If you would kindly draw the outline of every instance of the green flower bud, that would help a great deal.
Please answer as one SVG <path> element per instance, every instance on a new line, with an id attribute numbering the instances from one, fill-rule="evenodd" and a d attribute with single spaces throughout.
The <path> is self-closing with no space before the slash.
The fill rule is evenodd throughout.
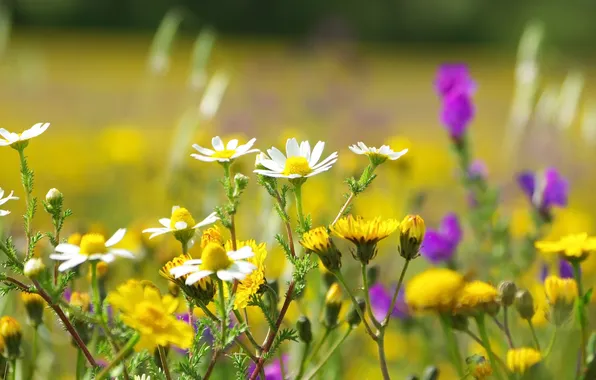
<path id="1" fill-rule="evenodd" d="M 24 275 L 28 277 L 33 279 L 36 278 L 45 271 L 46 267 L 43 262 L 40 258 L 35 258 L 28 260 L 25 264 L 23 269 L 24 273 Z"/>
<path id="2" fill-rule="evenodd" d="M 419 256 L 419 251 L 425 232 L 425 224 L 423 219 L 418 215 L 407 215 L 402 221 L 400 225 L 400 240 L 399 253 L 404 259 L 409 260 L 413 259 Z"/>
<path id="3" fill-rule="evenodd" d="M 340 286 L 335 282 L 329 289 L 326 295 L 325 304 L 325 325 L 329 328 L 335 327 L 337 324 L 338 316 L 341 309 L 342 303 L 343 294 Z"/>
<path id="4" fill-rule="evenodd" d="M 535 313 L 533 297 L 527 290 L 520 290 L 516 292 L 515 301 L 515 306 L 521 318 L 529 320 L 533 317 Z"/>
<path id="5" fill-rule="evenodd" d="M 368 287 L 371 287 L 376 284 L 379 276 L 380 271 L 380 267 L 377 265 L 372 265 L 374 266 L 369 266 L 367 269 L 367 273 Z"/>
<path id="6" fill-rule="evenodd" d="M 467 331 L 468 329 L 469 324 L 468 317 L 461 314 L 454 314 L 451 318 L 451 325 L 454 330 L 463 331 Z"/>
<path id="7" fill-rule="evenodd" d="M 354 327 L 358 326 L 361 322 L 361 318 L 356 307 L 357 306 L 352 305 L 352 307 L 348 313 L 346 319 L 346 320 L 350 326 Z M 363 315 L 366 305 L 366 304 L 365 300 L 361 298 L 357 298 L 358 307 L 362 313 Z"/>
<path id="8" fill-rule="evenodd" d="M 498 285 L 499 294 L 499 298 L 502 305 L 506 307 L 513 305 L 515 298 L 517 290 L 515 283 L 508 281 L 503 281 Z"/>
<path id="9" fill-rule="evenodd" d="M 241 173 L 237 173 L 234 177 L 234 181 L 235 187 L 234 192 L 234 196 L 239 196 L 246 188 L 249 182 L 249 178 Z"/>
<path id="10" fill-rule="evenodd" d="M 29 293 L 23 292 L 21 294 L 21 298 L 25 306 L 30 324 L 34 327 L 37 327 L 42 324 L 43 320 L 43 314 L 46 303 L 44 299 L 38 294 L 34 293 Z"/>
<path id="11" fill-rule="evenodd" d="M 312 332 L 311 323 L 309 319 L 305 316 L 303 315 L 298 318 L 298 319 L 296 324 L 298 333 L 301 340 L 305 343 L 309 343 L 311 342 L 313 337 Z"/>
<path id="12" fill-rule="evenodd" d="M 0 335 L 3 339 L 5 343 L 5 354 L 8 359 L 14 359 L 20 356 L 20 349 L 22 338 L 22 331 L 21 326 L 19 322 L 13 318 L 8 316 L 3 316 L 5 317 L 0 318 Z"/>

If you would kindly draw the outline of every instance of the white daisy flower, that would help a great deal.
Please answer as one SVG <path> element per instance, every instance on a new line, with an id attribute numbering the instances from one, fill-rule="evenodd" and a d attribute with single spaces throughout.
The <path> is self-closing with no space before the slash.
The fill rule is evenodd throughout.
<path id="1" fill-rule="evenodd" d="M 367 155 L 372 159 L 376 159 L 379 161 L 392 160 L 396 160 L 407 153 L 409 149 L 404 149 L 398 152 L 394 152 L 388 145 L 383 145 L 379 148 L 366 146 L 363 142 L 358 142 L 357 145 L 351 145 L 349 148 L 351 151 L 359 155 Z"/>
<path id="2" fill-rule="evenodd" d="M 138 376 L 140 375 L 135 375 L 134 380 L 151 380 L 151 377 L 149 375 L 143 374 L 142 375 Z"/>
<path id="3" fill-rule="evenodd" d="M 151 233 L 149 240 L 157 236 L 168 233 L 186 233 L 191 232 L 190 236 L 192 237 L 196 230 L 207 225 L 215 223 L 219 219 L 214 211 L 199 223 L 196 223 L 190 212 L 185 208 L 173 205 L 171 218 L 163 218 L 159 219 L 159 222 L 163 227 L 150 228 L 143 230 L 143 233 Z"/>
<path id="4" fill-rule="evenodd" d="M 17 200 L 20 198 L 13 196 L 13 193 L 15 192 L 11 191 L 10 193 L 6 198 L 2 198 L 4 194 L 4 191 L 1 187 L 0 189 L 0 206 L 9 201 L 10 200 Z M 0 208 L 0 216 L 5 216 L 11 213 L 7 210 L 1 210 Z"/>
<path id="5" fill-rule="evenodd" d="M 337 152 L 335 152 L 323 160 L 319 162 L 324 149 L 325 143 L 320 140 L 311 151 L 309 141 L 302 141 L 300 146 L 295 138 L 287 139 L 286 148 L 286 156 L 278 149 L 274 147 L 267 150 L 269 158 L 260 159 L 258 163 L 266 169 L 257 169 L 253 172 L 266 176 L 284 178 L 305 178 L 310 177 L 330 169 L 337 160 Z"/>
<path id="6" fill-rule="evenodd" d="M 61 272 L 75 267 L 87 261 L 100 260 L 107 263 L 113 262 L 117 256 L 128 258 L 132 258 L 136 257 L 126 249 L 110 248 L 121 241 L 126 233 L 126 229 L 122 228 L 117 231 L 113 236 L 106 241 L 104 235 L 96 233 L 90 233 L 86 234 L 81 237 L 80 245 L 64 243 L 58 245 L 55 250 L 58 254 L 49 255 L 52 260 L 65 261 L 58 268 Z"/>
<path id="7" fill-rule="evenodd" d="M 198 144 L 193 144 L 192 147 L 200 153 L 198 154 L 191 154 L 192 157 L 198 160 L 209 162 L 217 161 L 220 162 L 229 162 L 245 154 L 260 152 L 258 149 L 250 149 L 256 141 L 256 138 L 251 139 L 245 144 L 238 146 L 238 139 L 231 139 L 225 146 L 220 136 L 217 136 L 212 139 L 213 150 L 199 146 Z"/>
<path id="8" fill-rule="evenodd" d="M 10 132 L 3 128 L 0 128 L 0 146 L 9 146 L 21 142 L 26 141 L 34 137 L 41 135 L 50 125 L 50 123 L 37 123 L 30 128 L 21 133 Z"/>
<path id="9" fill-rule="evenodd" d="M 194 259 L 186 261 L 183 265 L 170 269 L 170 274 L 176 278 L 189 275 L 185 281 L 186 285 L 191 285 L 210 275 L 215 274 L 220 279 L 224 281 L 232 282 L 236 280 L 242 281 L 249 274 L 256 269 L 255 265 L 247 261 L 242 260 L 255 256 L 250 246 L 244 246 L 235 251 L 226 252 L 223 245 L 213 242 L 206 245 L 201 254 L 201 259 Z"/>

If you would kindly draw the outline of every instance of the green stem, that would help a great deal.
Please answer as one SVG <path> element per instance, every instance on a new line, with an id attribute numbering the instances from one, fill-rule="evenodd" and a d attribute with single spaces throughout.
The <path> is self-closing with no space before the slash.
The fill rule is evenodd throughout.
<path id="1" fill-rule="evenodd" d="M 257 343 L 254 337 L 251 332 L 247 329 L 245 332 L 245 334 L 248 339 L 257 351 L 260 351 L 261 349 L 260 345 Z M 245 323 L 244 319 L 238 310 L 234 309 L 234 314 L 239 322 L 243 324 Z"/>
<path id="2" fill-rule="evenodd" d="M 92 295 L 95 312 L 98 316 L 101 322 L 103 320 L 103 312 L 102 308 L 97 274 L 97 261 L 91 261 L 91 275 Z"/>
<path id="3" fill-rule="evenodd" d="M 295 184 L 294 189 L 295 198 L 296 202 L 297 213 L 300 229 L 304 231 L 306 230 L 305 225 L 305 220 L 303 212 L 302 203 L 302 192 L 301 194 L 302 187 L 302 183 L 297 183 L 299 184 Z"/>
<path id="4" fill-rule="evenodd" d="M 352 201 L 355 196 L 354 192 L 351 192 L 349 196 L 337 215 L 331 224 L 331 226 L 335 225 L 340 218 L 342 217 L 346 210 L 349 205 Z"/>
<path id="5" fill-rule="evenodd" d="M 218 291 L 220 307 L 221 317 L 221 323 L 222 341 L 225 342 L 226 340 L 226 322 L 227 318 L 226 314 L 226 310 L 224 294 L 224 289 L 223 282 L 222 280 L 218 278 L 217 280 L 218 284 Z"/>
<path id="6" fill-rule="evenodd" d="M 378 329 L 382 327 L 381 323 L 376 319 L 372 311 L 369 291 L 367 271 L 366 265 L 363 263 L 361 263 L 361 271 L 363 286 L 365 300 L 366 308 L 368 315 L 374 326 Z"/>
<path id="7" fill-rule="evenodd" d="M 32 349 L 31 362 L 31 369 L 29 378 L 31 379 L 34 377 L 35 373 L 37 359 L 38 343 L 38 326 L 34 326 L 33 329 Z"/>
<path id="8" fill-rule="evenodd" d="M 477 336 L 468 329 L 468 330 L 463 331 L 481 346 L 485 348 L 486 351 L 486 348 L 483 341 Z M 504 371 L 507 371 L 507 367 L 500 357 L 498 357 L 493 351 L 493 355 L 494 355 L 496 360 L 497 360 Z"/>
<path id="9" fill-rule="evenodd" d="M 309 358 L 308 362 L 315 360 L 316 356 L 322 347 L 329 336 L 331 332 L 331 329 L 327 328 L 326 327 L 324 335 L 322 336 L 320 340 L 315 347 Z"/>
<path id="10" fill-rule="evenodd" d="M 551 353 L 555 343 L 558 331 L 557 327 L 555 327 L 555 330 L 554 330 L 547 348 L 545 354 L 544 352 L 543 358 L 547 358 Z"/>
<path id="11" fill-rule="evenodd" d="M 109 376 L 109 372 L 127 357 L 139 340 L 140 339 L 140 335 L 137 331 L 130 339 L 126 344 L 117 354 L 113 361 L 98 374 L 96 379 L 99 380 L 105 379 Z"/>
<path id="12" fill-rule="evenodd" d="M 532 321 L 531 323 L 531 319 L 528 319 L 528 324 L 530 328 L 535 345 L 537 350 L 540 351 L 541 349 L 539 341 L 534 327 Z"/>
<path id="13" fill-rule="evenodd" d="M 379 331 L 377 343 L 379 356 L 379 361 L 380 367 L 383 377 L 384 380 L 390 380 L 390 378 L 384 347 L 384 328 L 381 328 Z"/>
<path id="14" fill-rule="evenodd" d="M 17 359 L 15 358 L 10 361 L 11 370 L 12 368 L 11 375 L 11 380 L 16 380 L 17 366 Z"/>
<path id="15" fill-rule="evenodd" d="M 298 380 L 301 378 L 304 373 L 304 372 L 306 365 L 306 361 L 311 342 L 306 342 L 303 346 L 303 347 L 299 369 L 299 371 L 295 379 Z"/>
<path id="16" fill-rule="evenodd" d="M 24 218 L 25 230 L 27 244 L 25 262 L 31 258 L 31 220 L 33 217 L 34 209 L 31 198 L 33 183 L 33 179 L 30 172 L 24 153 L 24 147 L 17 150 L 19 154 L 21 169 L 21 179 L 23 187 L 25 191 L 26 203 L 26 210 Z"/>
<path id="17" fill-rule="evenodd" d="M 167 357 L 163 346 L 158 346 L 158 350 L 161 364 L 163 370 L 166 378 L 168 380 L 172 380 L 167 361 Z"/>
<path id="18" fill-rule="evenodd" d="M 483 345 L 489 357 L 490 364 L 493 369 L 495 377 L 498 379 L 503 379 L 501 372 L 497 367 L 497 361 L 491 347 L 489 338 L 486 327 L 485 318 L 484 314 L 481 314 L 475 317 L 480 337 L 484 344 Z"/>
<path id="19" fill-rule="evenodd" d="M 322 367 L 326 364 L 338 347 L 340 347 L 353 330 L 350 326 L 342 337 L 329 351 L 325 356 L 314 369 L 305 376 L 306 380 L 312 379 Z"/>
<path id="20" fill-rule="evenodd" d="M 587 356 L 586 352 L 587 344 L 587 317 L 585 308 L 584 297 L 584 292 L 583 288 L 580 264 L 579 262 L 572 262 L 572 266 L 575 280 L 576 280 L 578 291 L 578 296 L 576 302 L 581 331 L 581 342 L 580 355 L 581 353 L 580 362 L 582 367 L 586 360 Z"/>
<path id="21" fill-rule="evenodd" d="M 514 348 L 514 344 L 512 338 L 509 327 L 508 318 L 508 307 L 504 305 L 503 314 L 504 314 L 503 321 L 503 330 L 506 336 L 510 348 Z"/>
<path id="22" fill-rule="evenodd" d="M 78 380 L 83 379 L 85 372 L 85 359 L 80 350 L 77 351 L 76 373 L 76 379 Z"/>
<path id="23" fill-rule="evenodd" d="M 363 312 L 360 308 L 356 299 L 353 293 L 347 285 L 343 276 L 339 270 L 333 272 L 333 273 L 350 297 L 353 303 L 355 309 L 359 315 L 366 330 L 370 337 L 375 341 L 377 340 L 377 336 L 372 330 L 367 321 Z"/>
<path id="24" fill-rule="evenodd" d="M 392 312 L 395 306 L 399 292 L 403 283 L 404 278 L 410 262 L 410 260 L 406 260 L 401 272 L 393 297 L 391 302 L 390 307 L 384 320 L 382 323 L 382 326 L 385 327 L 388 325 L 390 318 Z"/>
<path id="25" fill-rule="evenodd" d="M 457 372 L 460 377 L 464 376 L 464 373 L 462 364 L 463 362 L 455 336 L 452 331 L 450 322 L 449 315 L 443 314 L 439 314 L 440 319 L 442 327 L 451 356 L 452 360 Z"/>

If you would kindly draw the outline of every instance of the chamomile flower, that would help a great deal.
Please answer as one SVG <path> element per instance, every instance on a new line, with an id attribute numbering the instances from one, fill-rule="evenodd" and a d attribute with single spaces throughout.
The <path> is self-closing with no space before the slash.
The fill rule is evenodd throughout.
<path id="1" fill-rule="evenodd" d="M 199 154 L 191 154 L 192 157 L 198 160 L 206 162 L 229 162 L 241 156 L 251 153 L 256 153 L 260 151 L 257 149 L 251 149 L 256 140 L 256 138 L 251 139 L 245 144 L 238 146 L 239 141 L 235 139 L 230 140 L 226 145 L 219 136 L 217 136 L 212 139 L 212 143 L 213 149 L 210 149 L 202 147 L 197 144 L 193 144 L 193 148 L 199 152 Z"/>
<path id="2" fill-rule="evenodd" d="M 16 149 L 22 142 L 25 147 L 29 139 L 36 137 L 40 135 L 47 130 L 51 123 L 36 123 L 30 128 L 21 133 L 10 132 L 3 128 L 0 128 L 0 146 L 10 146 Z"/>
<path id="3" fill-rule="evenodd" d="M 170 274 L 176 278 L 188 275 L 186 279 L 186 285 L 191 285 L 210 275 L 215 274 L 220 279 L 224 281 L 244 280 L 248 274 L 252 273 L 257 267 L 253 264 L 242 259 L 252 258 L 255 255 L 250 245 L 244 246 L 235 251 L 226 251 L 224 247 L 217 243 L 211 242 L 202 250 L 201 259 L 195 259 L 186 261 L 183 265 L 170 269 Z"/>
<path id="4" fill-rule="evenodd" d="M 258 163 L 266 169 L 257 169 L 253 172 L 269 177 L 286 178 L 294 179 L 297 178 L 307 178 L 323 172 L 329 170 L 337 160 L 337 152 L 335 152 L 323 160 L 319 162 L 322 155 L 325 143 L 320 140 L 312 150 L 308 141 L 303 141 L 299 144 L 295 138 L 287 139 L 286 146 L 286 156 L 278 149 L 274 147 L 267 150 L 269 158 L 261 158 Z"/>
<path id="5" fill-rule="evenodd" d="M 379 148 L 373 147 L 369 147 L 362 142 L 358 142 L 356 145 L 352 145 L 348 148 L 354 153 L 360 155 L 364 155 L 368 156 L 370 160 L 374 165 L 378 165 L 386 161 L 387 159 L 392 160 L 396 160 L 407 153 L 409 149 L 404 149 L 400 151 L 396 152 L 391 149 L 388 145 L 383 145 Z"/>
<path id="6" fill-rule="evenodd" d="M 67 243 L 59 244 L 54 250 L 58 253 L 50 255 L 51 260 L 65 261 L 58 268 L 61 272 L 71 269 L 87 261 L 100 260 L 107 263 L 113 262 L 117 256 L 128 258 L 134 258 L 133 254 L 125 249 L 111 248 L 122 240 L 126 232 L 126 229 L 119 229 L 115 234 L 106 241 L 104 235 L 96 233 L 89 233 L 82 236 L 80 241 L 80 245 L 76 245 Z"/>
<path id="7" fill-rule="evenodd" d="M 0 187 L 0 206 L 9 201 L 10 200 L 17 200 L 20 198 L 13 196 L 13 194 L 15 192 L 11 191 L 10 193 L 7 197 L 3 198 L 4 194 L 4 190 Z M 1 210 L 0 208 L 0 216 L 5 216 L 11 213 L 7 210 Z M 0 142 L 1 144 L 1 139 Z"/>
<path id="8" fill-rule="evenodd" d="M 163 227 L 150 228 L 143 230 L 143 233 L 151 233 L 149 240 L 157 236 L 168 233 L 173 233 L 178 240 L 185 241 L 187 242 L 192 239 L 197 229 L 216 222 L 219 219 L 215 212 L 212 213 L 206 217 L 203 221 L 196 223 L 190 212 L 185 208 L 174 206 L 172 209 L 172 213 L 171 218 L 165 218 L 159 219 L 159 222 Z"/>

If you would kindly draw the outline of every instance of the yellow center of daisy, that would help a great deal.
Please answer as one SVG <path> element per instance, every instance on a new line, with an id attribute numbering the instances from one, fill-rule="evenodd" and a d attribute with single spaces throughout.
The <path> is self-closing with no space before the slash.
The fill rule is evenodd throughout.
<path id="1" fill-rule="evenodd" d="M 232 157 L 236 152 L 235 150 L 229 150 L 225 149 L 221 151 L 217 151 L 210 157 L 217 158 L 226 158 L 228 159 Z"/>
<path id="2" fill-rule="evenodd" d="M 90 233 L 82 236 L 80 244 L 80 253 L 86 255 L 107 253 L 107 248 L 105 245 L 105 239 L 103 235 L 96 233 Z"/>
<path id="3" fill-rule="evenodd" d="M 170 229 L 176 229 L 175 225 L 179 222 L 185 222 L 187 226 L 186 228 L 192 228 L 196 224 L 191 214 L 187 209 L 181 207 L 176 209 L 172 213 L 170 221 Z"/>
<path id="4" fill-rule="evenodd" d="M 201 259 L 202 260 L 201 269 L 205 270 L 209 270 L 215 272 L 227 269 L 231 266 L 233 262 L 228 256 L 223 246 L 216 243 L 211 242 L 207 244 L 202 252 Z"/>
<path id="5" fill-rule="evenodd" d="M 305 176 L 311 173 L 312 170 L 306 158 L 299 156 L 295 157 L 291 157 L 287 158 L 283 172 L 284 175 L 288 175 L 297 174 L 301 176 Z"/>

